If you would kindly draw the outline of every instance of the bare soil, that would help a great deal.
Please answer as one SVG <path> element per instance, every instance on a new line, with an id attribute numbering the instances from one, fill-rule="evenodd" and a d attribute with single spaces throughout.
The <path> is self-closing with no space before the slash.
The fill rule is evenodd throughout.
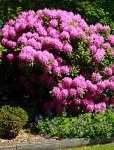
<path id="1" fill-rule="evenodd" d="M 49 142 L 54 141 L 59 139 L 55 138 L 51 138 L 42 136 L 43 135 L 35 134 L 32 133 L 28 130 L 21 130 L 19 134 L 16 138 L 8 140 L 9 139 L 0 139 L 0 147 L 13 146 L 21 144 L 29 144 L 38 143 L 36 144 L 43 142 Z"/>

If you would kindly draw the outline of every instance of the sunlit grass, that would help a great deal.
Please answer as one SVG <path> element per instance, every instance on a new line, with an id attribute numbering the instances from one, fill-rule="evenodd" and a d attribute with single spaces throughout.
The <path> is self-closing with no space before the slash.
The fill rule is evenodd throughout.
<path id="1" fill-rule="evenodd" d="M 114 145 L 97 145 L 95 146 L 87 146 L 75 148 L 65 149 L 63 150 L 114 150 Z M 62 150 L 61 148 L 60 150 Z"/>

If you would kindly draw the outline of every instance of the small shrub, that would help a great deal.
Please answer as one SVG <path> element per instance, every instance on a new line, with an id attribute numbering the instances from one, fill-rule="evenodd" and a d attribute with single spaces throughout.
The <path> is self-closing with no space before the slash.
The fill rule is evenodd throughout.
<path id="1" fill-rule="evenodd" d="M 2 106 L 2 108 L 0 110 L 0 136 L 4 138 L 12 138 L 18 135 L 19 131 L 21 130 L 23 126 L 25 126 L 28 120 L 28 116 L 26 112 L 21 108 L 17 107 L 11 107 L 8 105 L 4 105 L 6 106 Z"/>
<path id="2" fill-rule="evenodd" d="M 81 138 L 88 138 L 86 137 L 93 138 L 109 138 L 113 136 L 114 130 L 114 114 L 111 109 L 107 109 L 107 111 L 106 112 L 98 113 L 90 113 L 82 114 L 76 117 L 69 117 L 65 115 L 60 116 L 52 118 L 51 119 L 46 117 L 46 118 L 41 117 L 43 116 L 37 117 L 35 119 L 35 127 L 38 132 L 43 135 L 47 135 L 51 137 L 68 138 L 74 138 L 72 137 Z"/>

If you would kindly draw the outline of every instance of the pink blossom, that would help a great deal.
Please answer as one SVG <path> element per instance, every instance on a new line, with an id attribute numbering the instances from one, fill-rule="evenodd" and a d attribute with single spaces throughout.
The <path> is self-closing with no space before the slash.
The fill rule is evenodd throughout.
<path id="1" fill-rule="evenodd" d="M 34 58 L 36 54 L 36 51 L 30 46 L 27 46 L 23 47 L 19 55 L 19 57 L 22 61 L 23 60 L 30 62 L 34 61 Z"/>
<path id="2" fill-rule="evenodd" d="M 93 112 L 94 110 L 94 105 L 87 105 L 86 110 L 89 112 Z"/>
<path id="3" fill-rule="evenodd" d="M 106 25 L 102 27 L 102 31 L 105 33 L 110 33 L 111 29 L 110 30 L 110 26 Z"/>
<path id="4" fill-rule="evenodd" d="M 104 90 L 106 86 L 105 84 L 106 83 L 102 81 L 102 82 L 97 83 L 97 88 L 100 89 Z"/>
<path id="5" fill-rule="evenodd" d="M 68 66 L 62 66 L 61 69 L 61 73 L 67 75 L 69 74 L 70 70 Z"/>
<path id="6" fill-rule="evenodd" d="M 34 49 L 37 50 L 41 50 L 42 48 L 42 44 L 40 42 L 36 42 L 36 44 L 34 44 Z"/>
<path id="7" fill-rule="evenodd" d="M 72 83 L 72 78 L 66 77 L 62 79 L 62 84 L 67 87 L 70 87 Z"/>
<path id="8" fill-rule="evenodd" d="M 10 53 L 7 55 L 7 59 L 10 63 L 11 62 L 14 60 L 14 54 Z"/>
<path id="9" fill-rule="evenodd" d="M 44 66 L 43 67 L 44 72 L 45 71 L 49 71 L 49 73 L 52 69 L 52 66 L 50 65 L 46 65 Z"/>
<path id="10" fill-rule="evenodd" d="M 7 45 L 8 39 L 4 38 L 1 40 L 3 46 Z"/>
<path id="11" fill-rule="evenodd" d="M 105 50 L 102 48 L 103 49 L 98 49 L 96 53 L 95 52 L 93 59 L 94 57 L 95 62 L 100 63 L 103 59 L 105 54 Z"/>
<path id="12" fill-rule="evenodd" d="M 97 85 L 91 84 L 89 88 L 91 92 L 93 92 L 97 91 Z"/>
<path id="13" fill-rule="evenodd" d="M 9 37 L 15 37 L 16 36 L 16 32 L 14 28 L 12 27 L 10 27 L 8 32 L 10 33 L 8 33 Z"/>
<path id="14" fill-rule="evenodd" d="M 38 27 L 37 30 L 38 34 L 42 36 L 46 36 L 47 34 L 47 32 L 44 27 Z"/>
<path id="15" fill-rule="evenodd" d="M 90 80 L 86 80 L 86 84 L 87 88 L 90 88 L 92 84 L 92 82 Z"/>
<path id="16" fill-rule="evenodd" d="M 84 89 L 80 87 L 78 87 L 76 91 L 77 91 L 77 95 L 79 95 L 79 96 L 84 94 Z"/>
<path id="17" fill-rule="evenodd" d="M 86 85 L 85 80 L 86 79 L 82 76 L 77 76 L 79 77 L 75 77 L 72 83 L 72 86 L 76 86 L 80 87 L 80 86 L 84 88 L 86 87 L 85 83 Z"/>
<path id="18" fill-rule="evenodd" d="M 26 35 L 27 38 L 31 38 L 33 34 L 31 32 L 27 32 Z"/>
<path id="19" fill-rule="evenodd" d="M 38 59 L 40 63 L 45 64 L 49 63 L 49 61 L 52 61 L 53 62 L 53 59 L 54 59 L 53 55 L 46 50 L 42 52 L 42 51 L 36 51 L 35 55 L 36 59 Z M 51 63 L 51 62 L 50 63 Z"/>
<path id="20" fill-rule="evenodd" d="M 101 111 L 101 107 L 100 104 L 95 104 L 94 109 L 96 112 L 100 112 Z"/>
<path id="21" fill-rule="evenodd" d="M 27 44 L 27 38 L 23 36 L 17 39 L 19 40 L 17 42 L 20 44 Z"/>
<path id="22" fill-rule="evenodd" d="M 114 66 L 113 64 L 111 68 L 112 70 L 114 73 Z"/>
<path id="23" fill-rule="evenodd" d="M 75 105 L 80 105 L 81 103 L 81 99 L 75 99 L 74 102 Z"/>
<path id="24" fill-rule="evenodd" d="M 110 35 L 112 36 L 109 36 L 108 41 L 113 47 L 114 45 L 114 35 Z"/>
<path id="25" fill-rule="evenodd" d="M 92 79 L 97 82 L 101 79 L 101 77 L 100 73 L 92 73 Z"/>
<path id="26" fill-rule="evenodd" d="M 56 100 L 62 100 L 63 98 L 62 94 L 59 88 L 58 87 L 54 87 L 54 89 L 52 91 L 53 95 L 58 99 Z"/>
<path id="27" fill-rule="evenodd" d="M 67 89 L 63 89 L 61 92 L 62 96 L 65 98 L 69 97 L 68 96 L 68 90 Z"/>
<path id="28" fill-rule="evenodd" d="M 68 90 L 69 96 L 73 97 L 71 96 L 76 96 L 77 92 L 76 90 L 77 89 L 71 88 Z"/>
<path id="29" fill-rule="evenodd" d="M 98 23 L 94 26 L 96 26 L 98 30 L 102 30 L 103 26 L 101 23 Z"/>
<path id="30" fill-rule="evenodd" d="M 88 30 L 89 33 L 97 32 L 97 27 L 93 25 L 90 25 L 87 30 Z"/>
<path id="31" fill-rule="evenodd" d="M 59 38 L 59 32 L 55 29 L 51 27 L 50 26 L 47 30 L 47 31 L 50 37 L 51 36 L 53 38 Z"/>
<path id="32" fill-rule="evenodd" d="M 71 38 L 78 38 L 78 34 L 79 34 L 78 30 L 74 27 L 73 27 L 71 28 L 70 29 L 70 34 Z"/>
<path id="33" fill-rule="evenodd" d="M 9 25 L 14 25 L 15 24 L 15 20 L 11 19 L 6 23 Z"/>
<path id="34" fill-rule="evenodd" d="M 64 31 L 60 34 L 60 38 L 63 39 L 69 39 L 70 38 L 70 34 L 66 31 Z"/>
<path id="35" fill-rule="evenodd" d="M 111 46 L 108 42 L 106 43 L 104 43 L 103 46 L 104 49 L 108 49 L 112 47 Z"/>
<path id="36" fill-rule="evenodd" d="M 57 39 L 53 39 L 52 42 L 53 47 L 54 47 L 58 50 L 62 50 L 63 46 L 62 42 L 61 41 Z"/>
<path id="37" fill-rule="evenodd" d="M 111 50 L 111 53 L 113 57 L 114 55 L 114 50 Z"/>
<path id="38" fill-rule="evenodd" d="M 88 99 L 83 99 L 81 102 L 81 103 L 83 106 L 87 106 L 88 104 Z"/>
<path id="39" fill-rule="evenodd" d="M 114 82 L 110 82 L 108 86 L 108 88 L 110 88 L 113 92 L 114 90 Z"/>
<path id="40" fill-rule="evenodd" d="M 8 36 L 9 32 L 8 33 L 9 29 L 9 25 L 7 24 L 3 27 L 2 32 L 2 34 L 4 38 L 8 38 L 9 34 Z"/>
<path id="41" fill-rule="evenodd" d="M 54 19 L 50 21 L 50 26 L 55 27 L 59 26 L 58 25 L 58 21 L 55 19 Z"/>
<path id="42" fill-rule="evenodd" d="M 61 57 L 57 56 L 56 55 L 56 59 L 60 66 L 63 61 L 63 59 Z"/>
<path id="43" fill-rule="evenodd" d="M 33 47 L 37 44 L 36 40 L 34 38 L 30 38 L 27 42 L 27 44 Z"/>
<path id="44" fill-rule="evenodd" d="M 110 81 L 107 79 L 102 82 L 104 83 L 106 88 L 108 88 L 110 84 Z"/>
<path id="45" fill-rule="evenodd" d="M 10 40 L 7 42 L 7 46 L 13 49 L 16 48 L 16 42 Z"/>
<path id="46" fill-rule="evenodd" d="M 105 75 L 110 76 L 111 76 L 113 72 L 112 69 L 113 68 L 105 68 Z"/>
<path id="47" fill-rule="evenodd" d="M 99 48 L 101 44 L 105 43 L 104 42 L 104 40 L 103 36 L 98 35 L 100 34 L 93 33 L 92 36 L 91 34 L 89 38 L 88 36 L 88 40 L 90 44 L 94 45 Z"/>
<path id="48" fill-rule="evenodd" d="M 97 105 L 96 103 L 94 108 L 96 112 L 105 112 L 106 110 L 106 103 L 102 102 L 98 104 Z"/>
<path id="49" fill-rule="evenodd" d="M 63 51 L 66 53 L 68 53 L 72 52 L 72 48 L 73 49 L 71 45 L 69 43 L 65 43 L 63 47 Z"/>
<path id="50" fill-rule="evenodd" d="M 54 58 L 52 65 L 53 68 L 59 67 L 57 66 L 59 65 L 57 60 L 55 59 Z"/>
<path id="51" fill-rule="evenodd" d="M 111 78 L 111 82 L 112 80 L 114 83 L 114 76 L 112 76 Z"/>
<path id="52" fill-rule="evenodd" d="M 102 111 L 106 111 L 106 103 L 105 102 L 101 102 L 100 105 L 101 105 L 101 109 Z"/>
<path id="53" fill-rule="evenodd" d="M 90 45 L 92 46 L 89 46 L 89 48 L 92 53 L 96 53 L 97 49 L 98 48 L 94 45 Z"/>
<path id="54" fill-rule="evenodd" d="M 53 68 L 53 72 L 56 76 L 57 75 L 61 73 L 61 68 L 59 67 L 55 67 L 57 68 Z"/>

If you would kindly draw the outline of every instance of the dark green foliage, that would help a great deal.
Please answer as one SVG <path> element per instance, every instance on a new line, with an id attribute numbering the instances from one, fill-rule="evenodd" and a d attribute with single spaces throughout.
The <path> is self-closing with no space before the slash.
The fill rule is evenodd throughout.
<path id="1" fill-rule="evenodd" d="M 2 108 L 0 110 L 0 137 L 7 138 L 13 138 L 18 135 L 19 131 L 25 126 L 28 120 L 28 116 L 26 112 L 21 108 L 17 107 L 11 107 L 8 105 L 4 105 L 6 106 L 2 106 Z"/>
<path id="2" fill-rule="evenodd" d="M 114 28 L 114 6 L 114 1 L 110 0 L 89 0 L 61 0 L 63 1 L 55 0 L 0 0 L 0 26 L 2 27 L 3 24 L 8 20 L 12 18 L 14 18 L 15 19 L 18 14 L 22 11 L 26 11 L 31 9 L 37 11 L 35 10 L 46 8 L 57 9 L 61 9 L 74 12 L 74 13 L 78 13 L 90 24 L 94 24 L 98 22 L 102 23 L 103 24 L 107 24 L 111 26 L 111 28 Z"/>
<path id="3" fill-rule="evenodd" d="M 77 117 L 69 117 L 63 114 L 62 116 L 51 118 L 44 118 L 41 116 L 35 119 L 36 123 L 35 122 L 35 127 L 38 132 L 44 135 L 47 135 L 51 137 L 68 138 L 68 137 L 73 138 L 73 137 L 80 138 L 85 138 L 89 137 L 94 138 L 109 138 L 113 136 L 114 134 L 114 114 L 111 109 L 109 109 L 105 112 L 107 113 L 98 113 L 94 114 L 90 113 L 82 114 Z"/>

